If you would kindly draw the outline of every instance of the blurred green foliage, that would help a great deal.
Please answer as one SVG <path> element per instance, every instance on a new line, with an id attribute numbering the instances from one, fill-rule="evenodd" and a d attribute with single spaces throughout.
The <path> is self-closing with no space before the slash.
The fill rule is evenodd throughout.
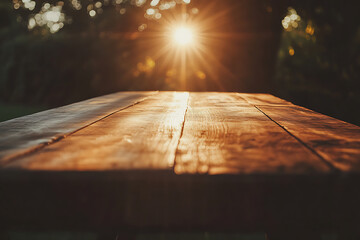
<path id="1" fill-rule="evenodd" d="M 334 117 L 360 125 L 360 113 L 359 109 L 360 103 L 360 20 L 356 17 L 359 9 L 358 4 L 352 1 L 312 1 L 307 0 L 303 1 L 291 1 L 292 5 L 303 18 L 298 28 L 291 31 L 283 31 L 276 70 L 276 83 L 273 90 L 275 94 L 290 101 Z M 295 51 L 293 57 L 288 53 L 291 48 Z"/>
<path id="2" fill-rule="evenodd" d="M 313 1 L 307 0 L 270 1 L 229 0 L 225 3 L 197 0 L 192 0 L 201 11 L 201 7 L 213 4 L 225 22 L 232 22 L 226 26 L 216 26 L 225 31 L 233 31 L 246 34 L 251 33 L 259 34 L 256 39 L 236 39 L 216 47 L 210 46 L 219 60 L 232 74 L 226 75 L 217 74 L 215 78 L 223 84 L 221 89 L 209 79 L 209 74 L 205 72 L 210 83 L 204 84 L 200 81 L 194 81 L 192 90 L 262 91 L 269 92 L 298 104 L 335 117 L 360 125 L 360 114 L 357 109 L 360 103 L 360 31 L 357 5 L 354 1 L 320 0 Z M 144 9 L 136 7 L 129 1 L 121 1 L 121 6 L 111 1 L 102 0 L 101 15 L 98 10 L 96 17 L 90 18 L 87 6 L 94 5 L 96 1 L 82 0 L 82 10 L 72 8 L 69 1 L 64 1 L 62 7 L 66 15 L 65 26 L 55 34 L 51 34 L 46 26 L 28 29 L 28 19 L 41 10 L 45 2 L 55 5 L 62 1 L 36 1 L 36 6 L 32 11 L 22 8 L 14 10 L 14 4 L 10 1 L 0 3 L 0 101 L 4 103 L 34 105 L 53 107 L 112 92 L 124 90 L 179 90 L 176 81 L 167 79 L 168 73 L 156 65 L 155 69 L 146 70 L 146 64 L 155 65 L 150 54 L 152 46 L 143 43 L 153 39 L 138 39 L 134 34 L 140 24 L 146 23 L 149 30 L 158 23 L 144 18 Z M 285 6 L 292 6 L 302 18 L 299 26 L 291 31 L 281 31 L 281 18 L 286 16 Z M 232 5 L 239 5 L 236 11 L 226 12 L 220 11 L 226 5 L 232 9 Z M 309 26 L 314 30 L 312 34 L 305 29 Z M 267 38 L 266 31 L 270 31 L 274 34 Z M 126 14 L 119 14 L 122 9 L 126 9 Z M 196 78 L 195 74 L 187 76 L 192 79 Z M 291 48 L 294 52 L 293 56 L 288 52 Z M 0 107 L 3 112 L 5 107 Z"/>
<path id="3" fill-rule="evenodd" d="M 108 93 L 115 91 L 131 89 L 133 83 L 126 74 L 132 66 L 136 65 L 138 59 L 131 57 L 130 51 L 135 42 L 119 38 L 112 39 L 99 36 L 98 32 L 90 30 L 85 32 L 78 32 L 75 27 L 70 27 L 69 31 L 52 34 L 44 29 L 37 29 L 30 33 L 23 21 L 18 19 L 25 16 L 15 14 L 11 4 L 1 4 L 0 10 L 7 19 L 8 24 L 2 27 L 0 31 L 0 101 L 11 103 L 40 105 L 46 105 L 50 107 L 57 106 Z"/>
<path id="4" fill-rule="evenodd" d="M 0 122 L 25 115 L 31 114 L 42 111 L 46 109 L 46 107 L 36 106 L 20 104 L 22 105 L 13 104 L 3 103 L 0 102 Z"/>
<path id="5" fill-rule="evenodd" d="M 131 62 L 126 62 L 126 55 L 122 54 L 126 51 L 126 44 L 112 41 L 113 40 L 99 40 L 90 36 L 65 36 L 60 34 L 58 35 L 51 35 L 43 37 L 22 35 L 17 36 L 13 39 L 2 44 L 0 60 L 2 62 L 0 71 L 1 97 L 3 101 L 34 104 L 43 103 L 53 106 L 69 103 L 94 96 L 111 92 L 112 89 L 125 90 L 131 88 L 131 83 L 122 81 L 122 75 Z M 113 55 L 116 51 L 120 55 Z"/>

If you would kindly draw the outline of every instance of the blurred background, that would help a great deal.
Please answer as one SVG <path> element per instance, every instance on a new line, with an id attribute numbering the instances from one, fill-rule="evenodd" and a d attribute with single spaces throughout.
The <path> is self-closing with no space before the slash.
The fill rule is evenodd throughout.
<path id="1" fill-rule="evenodd" d="M 118 91 L 133 90 L 179 90 L 204 91 L 267 92 L 311 109 L 355 124 L 360 125 L 360 22 L 358 15 L 360 8 L 356 1 L 325 0 L 66 0 L 59 1 L 46 0 L 9 0 L 0 2 L 0 121 Z M 186 48 L 173 45 L 173 31 L 181 25 L 189 26 L 194 33 L 194 44 Z"/>

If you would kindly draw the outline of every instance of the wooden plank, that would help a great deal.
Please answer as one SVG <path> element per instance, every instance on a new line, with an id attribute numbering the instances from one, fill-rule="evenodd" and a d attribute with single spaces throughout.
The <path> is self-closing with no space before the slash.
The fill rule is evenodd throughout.
<path id="1" fill-rule="evenodd" d="M 317 153 L 325 160 L 340 170 L 348 172 L 360 172 L 360 127 L 333 118 L 296 105 L 290 106 L 281 106 L 257 105 L 257 107 L 272 119 L 292 134 L 298 138 Z"/>
<path id="2" fill-rule="evenodd" d="M 281 128 L 271 121 L 255 107 L 249 104 L 238 95 L 234 93 L 190 93 L 189 106 L 186 116 L 185 123 L 176 158 L 175 172 L 179 174 L 186 173 L 233 174 L 308 174 L 316 172 L 330 172 L 329 167 L 321 161 L 319 157 L 314 154 Z"/>
<path id="3" fill-rule="evenodd" d="M 128 106 L 136 103 L 157 92 L 121 92 L 87 100 L 69 105 L 49 110 L 26 116 L 6 121 L 0 123 L 0 165 L 12 158 L 32 150 L 37 147 L 45 145 L 57 140 L 65 135 L 94 122 L 105 116 Z"/>
<path id="4" fill-rule="evenodd" d="M 239 95 L 249 103 L 253 105 L 259 105 L 257 104 L 266 105 L 293 105 L 293 104 L 287 101 L 280 98 L 274 96 L 270 94 L 260 93 L 251 93 L 253 94 L 247 93 L 239 93 Z"/>
<path id="5" fill-rule="evenodd" d="M 324 161 L 239 95 L 232 93 L 190 93 L 190 100 L 187 93 L 160 93 L 124 110 L 120 111 L 28 155 L 17 158 L 0 168 L 0 225 L 5 229 L 46 229 L 74 230 L 85 229 L 132 231 L 196 230 L 207 231 L 256 231 L 290 229 L 318 228 L 332 231 L 342 224 L 350 227 L 359 226 L 358 217 L 352 217 L 359 212 L 358 176 L 352 176 L 353 185 L 337 186 L 344 192 L 335 192 L 333 188 L 340 176 L 333 174 Z M 333 211 L 344 205 L 351 211 Z M 173 174 L 173 163 L 176 154 L 175 172 L 180 174 Z M 181 173 L 209 173 L 205 174 L 185 174 Z M 274 105 L 286 108 L 280 103 Z M 270 102 L 262 106 L 270 106 Z"/>
<path id="6" fill-rule="evenodd" d="M 144 169 L 150 170 L 163 169 L 172 169 L 176 149 L 180 135 L 187 105 L 188 93 L 166 92 L 162 92 L 146 99 L 145 101 L 116 113 L 81 130 L 60 141 L 50 145 L 32 154 L 11 162 L 4 166 L 3 168 L 41 170 L 95 170 Z"/>

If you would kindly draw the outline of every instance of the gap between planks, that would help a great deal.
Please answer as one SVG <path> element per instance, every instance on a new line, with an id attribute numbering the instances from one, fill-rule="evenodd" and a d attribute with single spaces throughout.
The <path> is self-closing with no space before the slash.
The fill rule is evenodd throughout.
<path id="1" fill-rule="evenodd" d="M 257 110 L 263 114 L 270 120 L 280 127 L 281 128 L 288 134 L 301 144 L 315 155 L 323 162 L 334 172 L 339 172 L 341 171 L 337 168 L 330 162 L 323 157 L 313 148 L 307 144 L 302 140 L 298 137 L 288 130 L 287 131 L 286 127 L 277 122 L 273 119 L 256 105 L 251 103 L 247 99 L 242 97 L 241 94 L 238 93 L 239 96 L 251 105 L 253 105 Z"/>
<path id="2" fill-rule="evenodd" d="M 190 96 L 190 94 L 192 93 L 188 92 L 189 93 L 188 95 L 186 109 L 185 108 L 184 116 L 180 133 L 177 145 L 175 149 L 173 161 L 173 165 L 172 169 L 174 173 L 175 172 L 175 168 L 177 159 L 178 151 L 180 145 L 181 139 L 182 138 L 185 126 L 187 112 L 188 112 Z"/>
<path id="3" fill-rule="evenodd" d="M 31 147 L 28 149 L 19 153 L 16 153 L 2 159 L 2 162 L 0 163 L 0 167 L 5 166 L 10 163 L 28 155 L 36 152 L 41 150 L 47 146 L 54 144 L 88 127 L 109 117 L 115 114 L 134 106 L 142 102 L 155 95 L 159 94 L 159 90 L 157 92 L 151 95 L 134 102 L 131 104 L 121 108 L 108 114 L 77 129 L 67 133 L 57 136 L 54 137 L 50 140 L 33 147 Z"/>
<path id="4" fill-rule="evenodd" d="M 183 133 L 176 153 L 175 168 L 175 174 L 199 174 L 203 175 L 234 174 L 289 174 L 299 174 L 315 172 L 329 172 L 333 171 L 315 155 L 296 140 L 277 126 L 262 113 L 251 104 L 235 93 L 191 93 L 187 112 L 185 118 Z M 292 154 L 296 155 L 289 159 Z"/>

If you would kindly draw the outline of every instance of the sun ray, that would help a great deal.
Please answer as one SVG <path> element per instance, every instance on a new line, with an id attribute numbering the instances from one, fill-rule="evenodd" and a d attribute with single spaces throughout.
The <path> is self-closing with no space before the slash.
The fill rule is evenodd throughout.
<path id="1" fill-rule="evenodd" d="M 196 76 L 196 72 L 205 71 L 206 80 L 209 84 L 200 83 L 206 86 L 216 86 L 219 90 L 224 90 L 223 84 L 225 80 L 236 80 L 234 75 L 224 63 L 229 61 L 222 51 L 223 48 L 231 49 L 231 40 L 243 39 L 254 37 L 249 33 L 244 33 L 240 34 L 235 32 L 229 31 L 229 21 L 226 21 L 226 17 L 232 9 L 228 8 L 221 11 L 215 11 L 217 4 L 209 4 L 209 6 L 202 9 L 201 13 L 196 16 L 187 14 L 187 5 L 183 3 L 178 10 L 173 9 L 162 15 L 162 19 L 157 24 L 153 24 L 153 28 L 149 27 L 146 32 L 142 32 L 139 37 L 139 43 L 144 49 L 147 48 L 146 54 L 152 57 L 157 63 L 158 72 L 163 72 L 164 79 L 170 68 L 178 73 L 172 76 L 172 81 L 178 85 L 177 89 L 186 90 L 191 89 L 195 84 L 196 79 L 189 79 L 193 76 Z M 201 90 L 209 90 L 205 88 Z"/>

